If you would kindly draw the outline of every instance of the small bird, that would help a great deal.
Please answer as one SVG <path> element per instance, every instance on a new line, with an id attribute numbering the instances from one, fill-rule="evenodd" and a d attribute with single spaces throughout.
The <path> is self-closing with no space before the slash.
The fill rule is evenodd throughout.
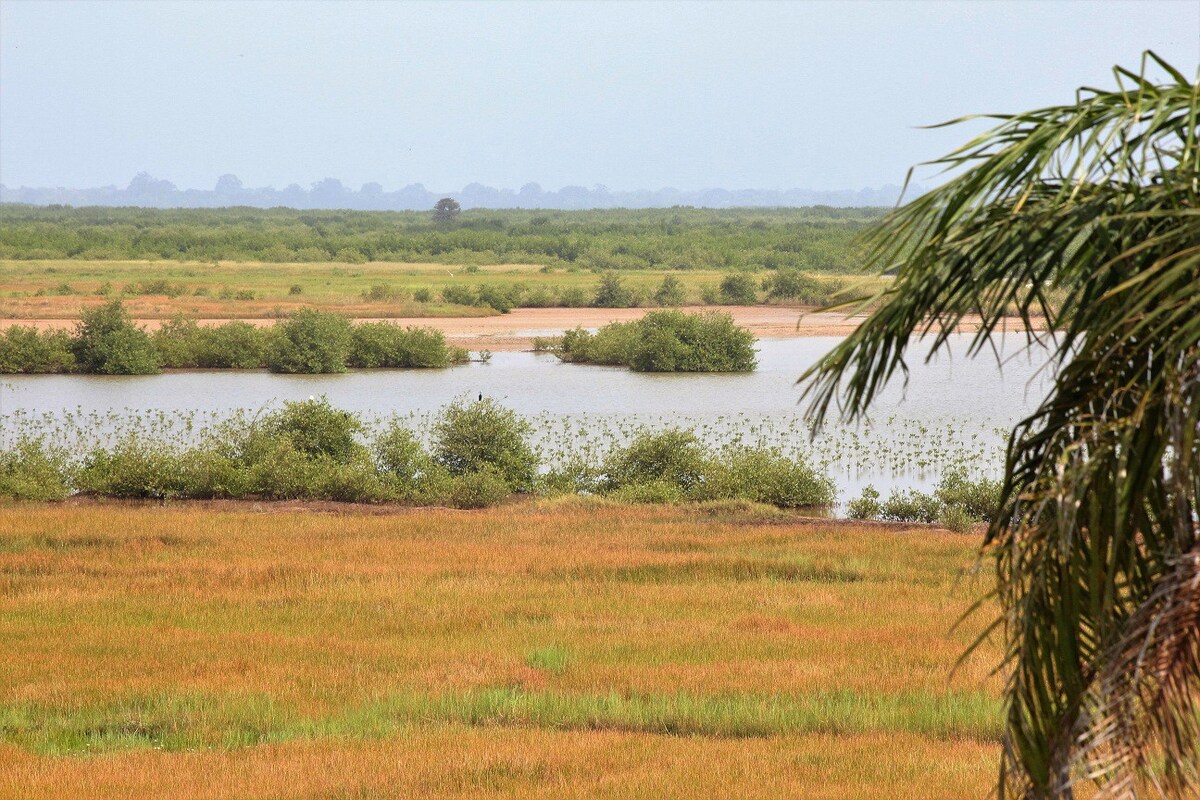
<path id="1" fill-rule="evenodd" d="M 482 401 L 483 397 L 482 393 L 480 392 L 478 396 L 478 400 L 481 401 Z"/>

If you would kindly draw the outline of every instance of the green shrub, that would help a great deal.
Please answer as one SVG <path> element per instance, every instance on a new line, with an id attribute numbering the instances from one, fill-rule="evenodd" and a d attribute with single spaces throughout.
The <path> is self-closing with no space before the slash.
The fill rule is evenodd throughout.
<path id="1" fill-rule="evenodd" d="M 444 486 L 449 476 L 424 448 L 412 432 L 393 420 L 375 439 L 372 449 L 379 472 L 393 493 L 401 499 L 413 500 L 425 497 L 440 497 L 445 494 Z"/>
<path id="2" fill-rule="evenodd" d="M 876 519 L 882 514 L 882 505 L 879 500 L 880 494 L 873 486 L 867 485 L 863 490 L 860 497 L 850 500 L 847 505 L 848 516 L 853 519 Z"/>
<path id="3" fill-rule="evenodd" d="M 36 439 L 22 438 L 13 447 L 0 451 L 0 497 L 34 501 L 49 501 L 65 499 L 71 493 L 69 471 L 64 454 L 52 450 Z"/>
<path id="4" fill-rule="evenodd" d="M 964 507 L 956 505 L 944 506 L 937 520 L 939 525 L 955 533 L 967 533 L 980 520 L 967 511 Z"/>
<path id="5" fill-rule="evenodd" d="M 277 323 L 271 333 L 265 356 L 265 364 L 272 372 L 313 374 L 342 372 L 346 371 L 352 338 L 351 323 L 343 316 L 303 308 L 284 321 Z"/>
<path id="6" fill-rule="evenodd" d="M 352 340 L 348 362 L 349 366 L 360 368 L 437 368 L 446 367 L 466 360 L 466 353 L 459 348 L 448 348 L 444 335 L 439 331 L 429 328 L 403 327 L 387 322 L 357 324 L 352 331 Z"/>
<path id="7" fill-rule="evenodd" d="M 496 468 L 487 464 L 482 469 L 461 474 L 454 478 L 449 490 L 449 502 L 453 507 L 465 509 L 479 509 L 496 505 L 507 499 L 513 493 L 508 479 Z"/>
<path id="8" fill-rule="evenodd" d="M 54 330 L 43 332 L 31 327 L 17 325 L 7 328 L 0 337 L 0 373 L 17 373 L 36 374 L 70 372 L 75 368 L 75 357 L 72 351 L 72 339 L 67 332 Z"/>
<path id="9" fill-rule="evenodd" d="M 686 295 L 682 282 L 673 275 L 666 275 L 653 296 L 654 302 L 663 307 L 679 306 L 684 304 Z"/>
<path id="10" fill-rule="evenodd" d="M 326 457 L 337 463 L 345 464 L 366 453 L 366 447 L 356 440 L 363 431 L 363 425 L 357 415 L 333 407 L 324 396 L 319 399 L 284 403 L 282 409 L 266 417 L 261 424 L 266 435 L 275 440 L 285 440 L 291 443 L 299 453 L 308 458 Z"/>
<path id="11" fill-rule="evenodd" d="M 634 295 L 624 284 L 618 275 L 612 272 L 602 273 L 592 304 L 597 307 L 606 308 L 623 308 L 632 307 L 636 304 Z"/>
<path id="12" fill-rule="evenodd" d="M 783 508 L 830 506 L 836 498 L 835 485 L 829 477 L 819 473 L 806 463 L 790 459 L 768 449 L 759 447 L 736 447 L 726 451 L 720 458 L 720 469 L 714 483 L 719 485 L 711 498 L 739 498 Z"/>
<path id="13" fill-rule="evenodd" d="M 118 443 L 110 449 L 98 448 L 86 456 L 78 474 L 77 483 L 79 490 L 85 494 L 128 499 L 165 499 L 181 496 L 185 487 L 179 467 L 180 460 L 177 454 L 163 443 L 130 437 Z"/>
<path id="14" fill-rule="evenodd" d="M 144 330 L 135 326 L 119 299 L 84 311 L 77 326 L 72 349 L 78 368 L 83 372 L 101 374 L 153 374 L 159 371 L 158 355 L 150 338 Z"/>
<path id="15" fill-rule="evenodd" d="M 610 453 L 603 466 L 604 476 L 599 486 L 603 491 L 612 492 L 633 486 L 664 482 L 678 488 L 682 494 L 689 495 L 699 490 L 706 474 L 711 470 L 710 455 L 692 431 L 669 429 L 664 431 L 644 432 L 635 437 L 629 444 Z"/>
<path id="16" fill-rule="evenodd" d="M 780 300 L 792 300 L 808 305 L 823 305 L 829 303 L 833 295 L 842 288 L 842 282 L 835 278 L 825 278 L 812 275 L 795 270 L 788 269 L 779 271 L 764 280 L 764 287 L 767 291 L 769 299 Z"/>
<path id="17" fill-rule="evenodd" d="M 913 490 L 902 492 L 895 489 L 882 504 L 879 516 L 886 521 L 933 523 L 937 521 L 942 511 L 941 504 L 931 495 Z"/>
<path id="18" fill-rule="evenodd" d="M 512 491 L 529 491 L 533 487 L 539 460 L 528 443 L 529 425 L 512 411 L 501 406 L 489 398 L 474 402 L 456 401 L 445 408 L 434 427 L 433 453 L 436 461 L 453 475 L 458 476 L 491 468 L 500 475 Z"/>
<path id="19" fill-rule="evenodd" d="M 999 481 L 984 478 L 972 481 L 964 470 L 949 470 L 941 478 L 935 490 L 934 494 L 938 501 L 948 507 L 958 507 L 975 520 L 990 522 L 994 520 L 1000 505 L 1001 485 Z"/>
<path id="20" fill-rule="evenodd" d="M 185 452 L 179 459 L 179 477 L 182 496 L 198 499 L 221 499 L 242 498 L 253 493 L 249 472 L 220 448 L 211 446 L 202 446 Z"/>
<path id="21" fill-rule="evenodd" d="M 432 291 L 428 288 L 419 288 L 413 291 L 413 300 L 420 303 L 428 303 L 432 301 Z"/>
<path id="22" fill-rule="evenodd" d="M 621 502 L 639 504 L 681 503 L 689 498 L 680 486 L 665 480 L 656 480 L 645 483 L 638 483 L 622 486 L 610 492 L 608 496 Z"/>
<path id="23" fill-rule="evenodd" d="M 471 287 L 463 285 L 448 285 L 442 288 L 441 294 L 443 301 L 450 304 L 464 305 L 471 306 L 476 305 L 477 296 Z"/>
<path id="24" fill-rule="evenodd" d="M 736 273 L 726 276 L 721 282 L 719 290 L 721 302 L 728 305 L 752 305 L 758 302 L 756 281 L 751 275 L 742 273 Z"/>
<path id="25" fill-rule="evenodd" d="M 679 311 L 652 311 L 638 321 L 606 325 L 594 334 L 580 328 L 567 332 L 553 349 L 563 361 L 609 365 L 626 365 L 637 371 L 660 372 L 729 372 L 752 371 L 756 365 L 753 334 L 735 325 L 730 315 L 717 313 L 689 314 Z"/>
<path id="26" fill-rule="evenodd" d="M 253 369 L 262 367 L 264 363 L 266 346 L 269 335 L 264 329 L 243 321 L 232 321 L 219 325 L 201 327 L 194 355 L 196 367 L 215 369 Z"/>

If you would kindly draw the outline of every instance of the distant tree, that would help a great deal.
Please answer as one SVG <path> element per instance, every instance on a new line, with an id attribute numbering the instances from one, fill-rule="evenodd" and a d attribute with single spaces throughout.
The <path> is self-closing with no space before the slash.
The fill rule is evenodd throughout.
<path id="1" fill-rule="evenodd" d="M 452 198 L 447 197 L 438 200 L 434 207 L 434 222 L 441 224 L 451 223 L 457 219 L 461 212 L 461 207 L 459 203 Z"/>
<path id="2" fill-rule="evenodd" d="M 679 279 L 672 275 L 666 275 L 654 295 L 655 302 L 661 306 L 677 306 L 682 305 L 685 301 L 685 295 L 684 288 Z"/>
<path id="3" fill-rule="evenodd" d="M 624 285 L 618 275 L 612 272 L 606 272 L 601 276 L 593 303 L 595 307 L 610 308 L 629 307 L 634 304 L 631 293 Z"/>
<path id="4" fill-rule="evenodd" d="M 734 273 L 725 277 L 720 286 L 720 296 L 723 303 L 731 305 L 753 305 L 757 303 L 757 284 L 751 275 L 740 273 Z"/>

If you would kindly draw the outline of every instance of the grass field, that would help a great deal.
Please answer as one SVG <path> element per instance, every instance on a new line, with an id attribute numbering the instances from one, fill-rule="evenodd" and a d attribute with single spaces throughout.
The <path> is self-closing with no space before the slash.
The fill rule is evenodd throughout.
<path id="1" fill-rule="evenodd" d="M 425 510 L 328 512 L 242 504 L 161 507 L 110 505 L 17 506 L 0 509 L 0 797 L 71 797 L 647 796 L 984 797 L 993 775 L 1000 724 L 994 649 L 985 649 L 950 679 L 951 667 L 984 620 L 950 629 L 983 586 L 968 576 L 978 539 L 939 531 L 760 516 L 752 510 L 624 506 L 574 500 L 523 504 L 479 512 Z"/>
<path id="2" fill-rule="evenodd" d="M 305 305 L 341 311 L 353 317 L 417 317 L 490 315 L 492 308 L 447 304 L 439 297 L 443 287 L 523 284 L 529 291 L 541 286 L 555 294 L 570 289 L 580 289 L 590 301 L 600 277 L 591 271 L 543 270 L 537 265 L 502 265 L 469 267 L 427 263 L 303 263 L 139 261 L 6 261 L 0 261 L 0 319 L 60 319 L 77 317 L 81 306 L 103 303 L 102 288 L 110 288 L 114 296 L 145 281 L 167 281 L 175 297 L 164 294 L 137 294 L 132 290 L 123 298 L 135 319 L 167 318 L 176 314 L 205 319 L 270 317 Z M 703 287 L 717 287 L 726 273 L 704 270 L 623 270 L 619 277 L 630 288 L 651 295 L 669 273 L 682 283 L 687 303 L 700 303 Z M 431 291 L 430 302 L 416 302 L 412 295 L 421 288 Z M 377 287 L 385 287 L 394 296 L 369 295 Z M 862 278 L 842 278 L 849 282 L 863 282 Z"/>

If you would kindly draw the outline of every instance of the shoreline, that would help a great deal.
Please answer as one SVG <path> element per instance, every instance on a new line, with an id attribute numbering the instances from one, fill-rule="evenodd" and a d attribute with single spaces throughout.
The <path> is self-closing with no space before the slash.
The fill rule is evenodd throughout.
<path id="1" fill-rule="evenodd" d="M 475 351 L 484 350 L 503 352 L 532 350 L 535 338 L 561 335 L 563 331 L 577 327 L 598 328 L 610 323 L 634 321 L 659 308 L 517 308 L 507 314 L 482 317 L 360 317 L 355 322 L 388 321 L 399 325 L 432 328 L 443 333 L 449 344 Z M 689 313 L 713 311 L 731 314 L 735 323 L 747 329 L 757 338 L 843 337 L 849 335 L 867 318 L 866 314 L 849 314 L 838 312 L 817 312 L 804 306 L 685 306 L 678 309 Z M 34 327 L 40 330 L 71 329 L 77 324 L 75 319 L 34 319 L 0 318 L 0 330 L 19 325 Z M 160 327 L 166 319 L 135 319 L 136 323 L 152 331 Z M 978 330 L 979 318 L 969 318 L 957 327 L 962 333 Z M 265 327 L 279 321 L 271 318 L 246 318 L 241 321 Z M 235 320 L 202 318 L 195 321 L 202 325 L 216 325 Z M 1022 330 L 1019 319 L 1014 318 L 1013 325 L 1003 328 L 1017 333 Z"/>

